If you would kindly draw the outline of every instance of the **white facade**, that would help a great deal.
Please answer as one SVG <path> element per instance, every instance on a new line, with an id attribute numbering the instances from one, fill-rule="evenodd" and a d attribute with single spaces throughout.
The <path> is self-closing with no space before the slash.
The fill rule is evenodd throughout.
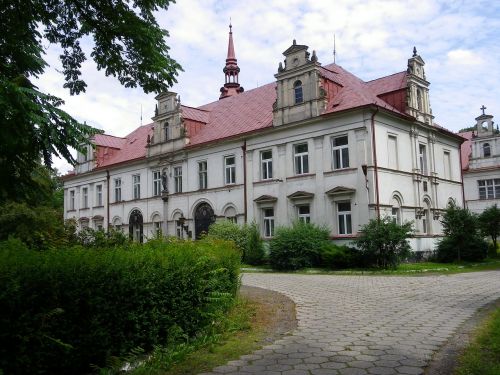
<path id="1" fill-rule="evenodd" d="M 415 222 L 416 238 L 411 242 L 415 251 L 431 250 L 441 232 L 440 217 L 450 199 L 463 206 L 460 161 L 460 137 L 433 125 L 422 59 L 416 53 L 408 62 L 408 73 L 399 75 L 406 80 L 395 90 L 377 96 L 390 101 L 402 99 L 403 113 L 379 100 L 374 93 L 376 82 L 364 84 L 352 90 L 365 91 L 376 98 L 373 103 L 346 106 L 349 84 L 357 85 L 348 74 L 338 68 L 345 78 L 336 83 L 317 61 L 315 54 L 310 58 L 306 47 L 294 44 L 285 53 L 285 69 L 281 64 L 277 75 L 275 102 L 272 108 L 272 121 L 269 125 L 198 143 L 196 134 L 209 132 L 216 102 L 199 109 L 181 106 L 173 92 L 158 95 L 158 107 L 143 156 L 133 160 L 81 170 L 65 179 L 65 218 L 75 218 L 83 225 L 123 228 L 136 238 L 140 239 L 139 226 L 133 212 L 140 212 L 143 236 L 150 239 L 158 228 L 168 235 L 195 238 L 211 220 L 228 218 L 239 223 L 256 221 L 264 238 L 272 237 L 275 227 L 289 225 L 295 220 L 309 221 L 329 228 L 333 240 L 344 243 L 355 237 L 360 227 L 372 218 L 390 216 L 399 222 L 410 221 Z M 224 105 L 248 98 L 259 98 L 256 88 L 253 93 L 235 93 L 233 97 L 221 99 Z M 96 204 L 98 185 L 102 186 L 102 205 Z M 117 200 L 116 185 L 118 178 L 121 182 L 121 200 Z M 84 207 L 83 190 L 88 190 L 88 208 Z M 158 189 L 160 174 L 166 182 Z M 419 100 L 413 97 L 420 89 Z M 139 180 L 140 195 L 136 194 Z M 73 208 L 72 193 L 75 197 Z"/>

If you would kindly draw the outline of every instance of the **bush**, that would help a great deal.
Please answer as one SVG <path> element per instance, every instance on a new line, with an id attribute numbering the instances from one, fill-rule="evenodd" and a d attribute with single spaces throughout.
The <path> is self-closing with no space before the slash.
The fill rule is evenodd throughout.
<path id="1" fill-rule="evenodd" d="M 252 265 L 257 265 L 262 263 L 264 258 L 264 246 L 257 225 L 254 223 L 241 226 L 227 220 L 214 223 L 210 226 L 208 238 L 216 238 L 233 241 L 235 245 L 241 252 L 243 262 Z"/>
<path id="2" fill-rule="evenodd" d="M 80 245 L 87 247 L 100 248 L 107 248 L 111 247 L 124 246 L 129 242 L 129 238 L 122 231 L 111 228 L 106 232 L 103 230 L 96 230 L 88 227 L 83 229 L 76 233 L 74 243 Z"/>
<path id="3" fill-rule="evenodd" d="M 274 238 L 270 241 L 270 251 L 269 260 L 272 267 L 278 270 L 297 270 L 306 267 L 321 265 L 321 253 L 325 246 L 330 245 L 329 234 L 329 229 L 317 226 L 313 224 L 297 221 L 290 227 L 280 227 L 276 229 Z"/>
<path id="4" fill-rule="evenodd" d="M 0 353 L 0 368 L 7 374 L 45 373 L 50 374 L 74 374 L 89 373 L 91 364 L 103 367 L 112 356 L 122 357 L 138 347 L 148 351 L 158 344 L 162 344 L 180 333 L 188 337 L 193 336 L 204 326 L 211 323 L 214 315 L 235 295 L 238 285 L 239 256 L 227 242 L 216 241 L 182 242 L 177 241 L 165 242 L 156 241 L 142 246 L 133 244 L 126 250 L 118 248 L 98 251 L 78 248 L 40 252 L 28 250 L 19 240 L 10 240 L 0 244 Z"/>
<path id="5" fill-rule="evenodd" d="M 354 241 L 360 251 L 365 265 L 386 268 L 394 268 L 403 260 L 410 255 L 411 249 L 408 239 L 413 235 L 411 222 L 400 225 L 396 223 L 390 218 L 385 218 L 381 219 L 372 219 L 360 229 L 360 236 Z"/>
<path id="6" fill-rule="evenodd" d="M 441 221 L 443 228 L 443 232 L 445 236 L 438 245 L 436 254 L 437 260 L 441 262 L 466 261 L 475 261 L 484 259 L 487 254 L 487 244 L 480 234 L 478 228 L 478 217 L 466 209 L 463 209 L 454 205 L 450 205 L 445 212 Z"/>
<path id="7" fill-rule="evenodd" d="M 345 268 L 358 267 L 362 265 L 361 252 L 357 249 L 346 246 L 338 246 L 332 243 L 326 245 L 322 247 L 321 252 L 322 266 L 325 267 L 335 269 L 341 269 Z"/>

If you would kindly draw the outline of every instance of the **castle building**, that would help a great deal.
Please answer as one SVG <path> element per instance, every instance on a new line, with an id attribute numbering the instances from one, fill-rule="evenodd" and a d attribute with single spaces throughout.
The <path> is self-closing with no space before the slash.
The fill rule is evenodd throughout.
<path id="1" fill-rule="evenodd" d="M 462 144 L 462 154 L 463 182 L 466 207 L 473 212 L 480 213 L 485 209 L 495 204 L 500 205 L 500 135 L 498 128 L 495 129 L 492 115 L 485 114 L 486 107 L 482 106 L 482 114 L 476 118 L 476 123 L 473 131 L 464 132 L 459 134 L 468 140 Z"/>
<path id="2" fill-rule="evenodd" d="M 328 226 L 333 240 L 341 243 L 352 240 L 368 219 L 388 216 L 397 222 L 412 221 L 416 230 L 412 245 L 415 251 L 431 250 L 441 233 L 440 217 L 450 200 L 463 206 L 460 158 L 460 144 L 464 139 L 434 124 L 429 98 L 429 85 L 424 72 L 424 62 L 415 49 L 404 71 L 366 82 L 336 64 L 321 65 L 315 52 L 295 42 L 283 53 L 284 61 L 280 62 L 273 82 L 245 92 L 240 84 L 232 30 L 230 25 L 227 59 L 223 71 L 225 78 L 218 100 L 196 108 L 183 105 L 175 92 L 166 92 L 158 95 L 153 123 L 141 126 L 123 138 L 102 134 L 91 139 L 96 148 L 86 156 L 80 153 L 75 171 L 64 179 L 65 219 L 76 218 L 82 227 L 107 228 L 111 226 L 125 230 L 136 240 L 142 241 L 159 231 L 173 236 L 197 238 L 215 221 L 225 219 L 240 223 L 256 221 L 264 238 L 272 238 L 276 228 L 300 220 Z"/>

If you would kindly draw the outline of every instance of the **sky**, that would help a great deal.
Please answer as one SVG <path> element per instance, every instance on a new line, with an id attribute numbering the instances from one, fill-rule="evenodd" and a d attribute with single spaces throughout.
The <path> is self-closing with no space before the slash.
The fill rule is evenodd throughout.
<path id="1" fill-rule="evenodd" d="M 453 131 L 476 124 L 474 118 L 481 114 L 480 107 L 485 104 L 487 114 L 497 115 L 500 123 L 500 1 L 442 1 L 420 0 L 415 1 L 327 0 L 179 0 L 166 11 L 157 12 L 159 25 L 169 31 L 170 56 L 179 62 L 183 68 L 171 90 L 180 95 L 182 104 L 195 107 L 218 100 L 220 89 L 224 82 L 223 69 L 227 52 L 229 24 L 231 18 L 236 55 L 240 69 L 239 82 L 247 90 L 274 81 L 279 62 L 284 60 L 282 53 L 292 44 L 293 39 L 316 51 L 319 62 L 325 65 L 333 62 L 334 34 L 336 42 L 336 63 L 365 81 L 406 70 L 414 45 L 424 61 L 427 79 L 430 83 L 430 99 L 435 122 Z M 71 97 L 63 87 L 64 79 L 60 72 L 59 47 L 47 44 L 45 57 L 50 66 L 37 82 L 41 90 L 65 99 L 64 109 L 74 117 L 115 136 L 125 136 L 141 124 L 146 124 L 151 122 L 156 102 L 153 94 L 144 94 L 140 88 L 132 89 L 122 87 L 115 78 L 105 76 L 90 58 L 83 64 L 82 77 L 88 84 L 86 93 Z M 64 173 L 72 168 L 64 161 L 55 159 L 54 166 Z M 83 46 L 90 56 L 92 41 L 84 40 Z"/>

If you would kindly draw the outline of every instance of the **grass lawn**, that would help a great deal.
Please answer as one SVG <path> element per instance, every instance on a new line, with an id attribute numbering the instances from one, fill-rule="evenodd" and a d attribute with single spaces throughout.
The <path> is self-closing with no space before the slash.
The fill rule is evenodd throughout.
<path id="1" fill-rule="evenodd" d="M 472 342 L 465 350 L 459 360 L 459 364 L 455 371 L 455 375 L 496 375 L 500 374 L 500 307 L 493 312 L 493 313 L 478 329 Z"/>
<path id="2" fill-rule="evenodd" d="M 351 269 L 333 270 L 318 268 L 310 268 L 297 271 L 293 273 L 308 274 L 320 274 L 343 275 L 411 275 L 429 273 L 448 274 L 478 271 L 493 270 L 500 270 L 500 259 L 487 259 L 480 262 L 443 263 L 426 262 L 416 263 L 405 263 L 401 264 L 395 269 L 382 270 L 380 269 L 361 269 L 355 268 Z M 241 272 L 280 272 L 271 269 L 269 266 L 254 266 L 244 265 Z"/>

